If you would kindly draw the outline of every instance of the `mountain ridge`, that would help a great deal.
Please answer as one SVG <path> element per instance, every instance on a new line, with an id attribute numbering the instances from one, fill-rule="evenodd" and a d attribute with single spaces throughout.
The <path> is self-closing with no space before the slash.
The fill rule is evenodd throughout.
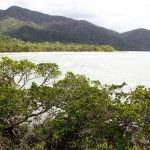
<path id="1" fill-rule="evenodd" d="M 24 41 L 41 42 L 50 41 L 55 42 L 53 41 L 66 42 L 78 43 L 99 44 L 104 44 L 111 45 L 116 48 L 120 50 L 138 50 L 142 51 L 146 50 L 150 50 L 150 30 L 141 28 L 121 33 L 96 25 L 85 20 L 77 20 L 61 16 L 56 16 L 45 14 L 40 12 L 34 11 L 16 6 L 12 6 L 5 10 L 0 10 L 0 33 L 15 38 L 20 39 Z"/>

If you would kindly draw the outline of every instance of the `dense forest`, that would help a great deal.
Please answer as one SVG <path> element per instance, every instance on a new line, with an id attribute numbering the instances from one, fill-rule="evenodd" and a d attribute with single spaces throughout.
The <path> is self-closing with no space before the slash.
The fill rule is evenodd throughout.
<path id="1" fill-rule="evenodd" d="M 106 45 L 92 44 L 81 44 L 69 43 L 51 42 L 42 42 L 38 43 L 28 42 L 24 42 L 20 40 L 14 39 L 16 38 L 11 38 L 8 36 L 0 35 L 0 52 L 40 52 L 45 51 L 49 52 L 54 51 L 88 51 L 95 51 L 99 52 L 103 51 L 107 52 L 111 51 L 115 51 L 115 48 L 111 47 L 113 46 Z"/>
<path id="2" fill-rule="evenodd" d="M 114 47 L 119 50 L 138 51 L 150 51 L 150 30 L 144 29 L 137 29 L 123 33 L 119 33 L 115 31 L 93 24 L 85 20 L 76 20 L 62 16 L 56 16 L 45 14 L 35 11 L 30 10 L 15 6 L 11 6 L 11 7 L 5 10 L 0 10 L 0 33 L 26 42 L 47 42 L 45 41 L 51 42 L 70 43 L 89 44 L 110 45 Z"/>
<path id="3" fill-rule="evenodd" d="M 58 65 L 54 63 L 47 63 L 35 64 L 27 60 L 16 61 L 4 56 L 0 61 L 0 140 L 0 149 L 3 150 L 78 150 L 141 150 L 150 150 L 150 89 L 143 86 L 139 86 L 127 93 L 123 90 L 126 85 L 124 82 L 122 85 L 103 85 L 98 81 L 92 81 L 84 76 L 82 75 L 77 75 L 70 72 L 66 73 L 64 79 L 59 79 L 61 72 Z M 39 82 L 35 82 L 37 78 L 40 78 Z"/>

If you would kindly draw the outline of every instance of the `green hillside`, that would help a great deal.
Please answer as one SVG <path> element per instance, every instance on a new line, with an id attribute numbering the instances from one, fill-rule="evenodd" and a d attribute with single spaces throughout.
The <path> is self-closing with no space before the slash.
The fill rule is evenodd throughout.
<path id="1" fill-rule="evenodd" d="M 34 42 L 58 42 L 73 43 L 90 44 L 111 45 L 115 47 L 116 47 L 116 43 L 118 43 L 119 34 L 117 32 L 100 27 L 93 24 L 89 22 L 82 20 L 80 21 L 60 16 L 53 16 L 33 11 L 15 6 L 13 6 L 5 10 L 1 11 L 0 14 L 0 32 L 11 37 L 23 40 L 24 41 L 29 42 L 27 41 Z"/>
<path id="2" fill-rule="evenodd" d="M 131 31 L 124 33 L 119 33 L 93 24 L 89 22 L 82 20 L 76 20 L 60 16 L 54 16 L 22 8 L 15 6 L 13 6 L 5 10 L 0 10 L 0 33 L 26 42 L 55 42 L 68 43 L 91 44 L 106 45 L 110 45 L 114 47 L 119 50 L 129 50 L 150 51 L 150 31 L 145 29 L 139 29 Z"/>

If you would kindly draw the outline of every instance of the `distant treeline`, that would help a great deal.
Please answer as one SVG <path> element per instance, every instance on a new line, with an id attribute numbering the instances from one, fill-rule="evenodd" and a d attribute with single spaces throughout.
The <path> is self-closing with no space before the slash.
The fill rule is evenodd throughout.
<path id="1" fill-rule="evenodd" d="M 24 42 L 20 40 L 8 37 L 9 36 L 2 36 L 1 34 L 0 39 L 0 52 L 33 52 L 52 51 L 107 51 L 105 52 L 115 51 L 115 48 L 111 47 L 113 46 L 107 45 L 89 44 L 81 44 L 69 43 L 51 42 L 42 42 L 38 43 Z"/>

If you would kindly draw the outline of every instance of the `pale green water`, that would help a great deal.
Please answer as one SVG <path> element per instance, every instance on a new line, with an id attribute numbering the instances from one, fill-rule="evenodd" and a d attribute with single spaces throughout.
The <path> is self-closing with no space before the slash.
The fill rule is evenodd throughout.
<path id="1" fill-rule="evenodd" d="M 62 72 L 65 73 L 68 71 L 72 71 L 79 74 L 84 74 L 91 79 L 96 80 L 94 79 L 99 80 L 103 83 L 110 84 L 112 83 L 117 84 L 124 82 L 128 83 L 131 87 L 142 84 L 143 85 L 150 86 L 150 52 L 114 52 L 110 53 L 102 52 L 52 52 L 41 52 L 39 53 L 36 52 L 32 53 L 0 53 L 0 57 L 4 56 L 8 56 L 14 59 L 20 60 L 21 59 L 28 59 L 36 63 L 45 62 L 54 62 L 58 64 L 59 65 Z"/>

